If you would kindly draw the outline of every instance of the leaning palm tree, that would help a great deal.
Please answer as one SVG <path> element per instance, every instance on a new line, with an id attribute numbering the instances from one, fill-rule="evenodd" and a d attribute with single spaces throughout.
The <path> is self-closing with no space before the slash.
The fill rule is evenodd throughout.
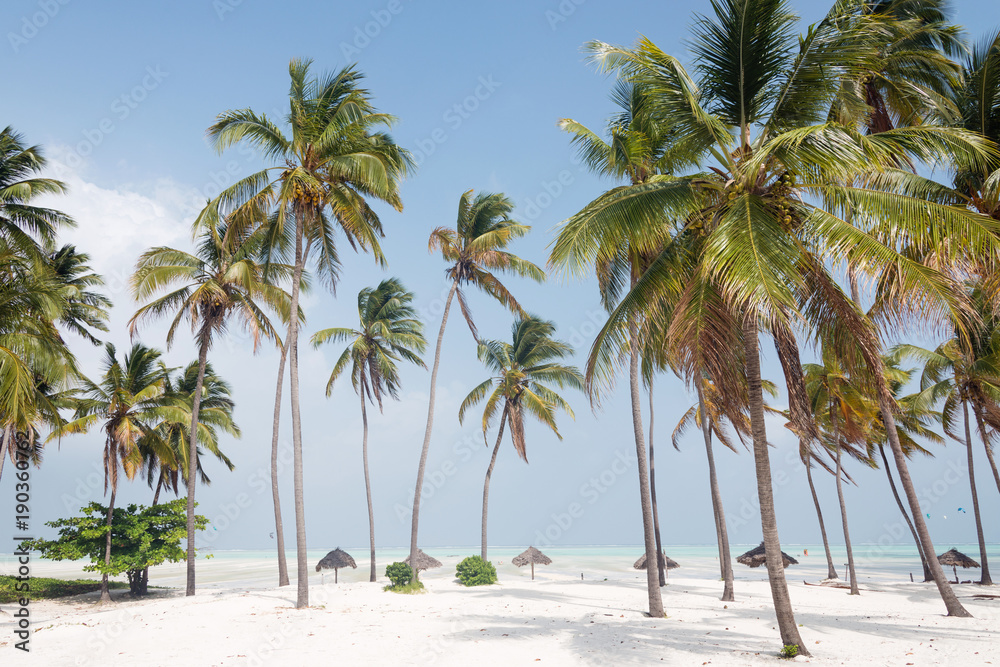
<path id="1" fill-rule="evenodd" d="M 290 66 L 289 112 L 284 119 L 291 133 L 287 135 L 274 119 L 249 109 L 223 112 L 208 130 L 219 152 L 241 142 L 260 152 L 272 165 L 239 181 L 221 194 L 217 201 L 224 210 L 233 210 L 234 220 L 241 226 L 265 228 L 271 241 L 267 249 L 287 252 L 292 245 L 291 314 L 279 369 L 272 440 L 272 494 L 277 501 L 277 438 L 280 413 L 280 394 L 286 353 L 288 358 L 291 401 L 297 564 L 297 608 L 308 607 L 308 585 L 298 364 L 299 286 L 311 251 L 315 251 L 320 277 L 331 288 L 337 283 L 339 264 L 336 233 L 342 231 L 351 247 L 372 253 L 380 264 L 386 264 L 379 243 L 383 225 L 365 198 L 379 199 L 402 211 L 398 183 L 414 165 L 409 153 L 399 147 L 385 130 L 394 123 L 395 117 L 376 111 L 369 92 L 359 86 L 364 75 L 351 66 L 320 77 L 310 76 L 310 61 L 292 60 Z M 280 508 L 275 504 L 276 527 L 281 537 Z M 279 567 L 284 561 L 283 549 L 279 543 Z"/>
<path id="2" fill-rule="evenodd" d="M 449 265 L 445 272 L 451 286 L 444 306 L 431 373 L 427 422 L 418 467 L 411 522 L 410 561 L 416 563 L 420 504 L 425 469 L 433 426 L 437 377 L 444 333 L 453 299 L 457 295 L 461 311 L 474 337 L 478 341 L 478 333 L 467 305 L 463 288 L 470 285 L 482 291 L 519 316 L 526 315 L 517 301 L 494 273 L 505 272 L 541 282 L 546 278 L 541 268 L 505 250 L 510 243 L 530 232 L 530 226 L 511 220 L 510 215 L 514 208 L 513 202 L 501 193 L 480 193 L 474 197 L 470 189 L 460 197 L 455 229 L 438 226 L 430 235 L 428 247 L 431 252 L 438 250 Z"/>
<path id="3" fill-rule="evenodd" d="M 167 416 L 169 409 L 164 397 L 165 369 L 159 362 L 160 352 L 136 343 L 121 363 L 118 359 L 114 345 L 107 343 L 101 377 L 98 383 L 83 379 L 73 419 L 54 430 L 50 438 L 84 433 L 99 425 L 105 433 L 105 444 L 103 457 L 105 476 L 105 494 L 110 490 L 110 498 L 107 512 L 106 535 L 104 562 L 106 567 L 110 563 L 112 543 L 111 527 L 120 470 L 130 481 L 140 472 L 143 462 L 142 445 L 160 450 L 162 457 L 169 458 L 169 451 L 155 433 L 156 426 Z M 107 570 L 101 580 L 101 601 L 110 601 Z"/>
<path id="4" fill-rule="evenodd" d="M 621 111 L 608 122 L 609 139 L 605 141 L 596 133 L 570 118 L 561 120 L 560 126 L 572 135 L 582 161 L 595 173 L 625 180 L 633 187 L 641 187 L 658 177 L 690 164 L 682 151 L 675 150 L 673 143 L 675 134 L 649 110 L 653 103 L 646 88 L 635 82 L 622 80 L 615 86 L 613 98 Z M 631 323 L 634 329 L 629 372 L 634 437 L 637 454 L 640 497 L 647 561 L 657 560 L 658 569 L 646 568 L 650 615 L 657 617 L 663 616 L 662 600 L 657 586 L 665 583 L 665 570 L 660 545 L 658 519 L 653 500 L 655 492 L 647 459 L 639 395 L 641 358 L 643 354 L 636 323 Z M 657 237 L 666 240 L 669 228 L 662 220 L 635 232 L 634 236 L 646 237 L 598 247 L 594 260 L 603 304 L 609 308 L 617 302 L 625 285 L 632 287 L 658 250 Z M 650 371 L 646 375 L 650 388 L 653 375 Z"/>
<path id="5" fill-rule="evenodd" d="M 198 371 L 194 389 L 188 440 L 189 453 L 185 461 L 196 460 L 198 439 L 196 434 L 203 395 L 203 384 L 209 351 L 216 336 L 225 332 L 234 319 L 248 331 L 257 351 L 261 337 L 278 340 L 278 335 L 262 307 L 274 310 L 285 320 L 289 315 L 289 298 L 284 290 L 265 279 L 263 268 L 255 258 L 260 249 L 260 234 L 237 235 L 238 230 L 216 220 L 203 230 L 195 254 L 166 247 L 151 248 L 140 257 L 131 280 L 132 293 L 138 301 L 151 301 L 138 309 L 128 324 L 133 337 L 143 323 L 173 313 L 166 339 L 168 350 L 172 345 L 177 328 L 185 319 L 189 319 L 199 352 Z M 195 595 L 195 476 L 187 474 L 187 567 L 186 596 Z"/>
<path id="6" fill-rule="evenodd" d="M 327 383 L 326 394 L 331 395 L 335 382 L 351 364 L 350 376 L 353 388 L 360 398 L 363 427 L 362 452 L 370 533 L 370 582 L 376 582 L 375 539 L 374 520 L 368 459 L 368 425 L 366 403 L 377 403 L 381 413 L 385 394 L 397 400 L 400 380 L 397 362 L 403 360 L 427 368 L 419 355 L 425 351 L 427 344 L 423 334 L 423 324 L 417 318 L 412 303 L 414 295 L 406 290 L 398 279 L 391 278 L 381 282 L 376 288 L 363 288 L 358 296 L 359 329 L 332 328 L 319 331 L 312 336 L 312 344 L 317 347 L 328 342 L 350 342 L 338 359 Z"/>
<path id="7" fill-rule="evenodd" d="M 527 463 L 524 415 L 529 415 L 549 427 L 561 441 L 555 419 L 558 409 L 574 417 L 571 407 L 550 385 L 583 389 L 583 376 L 577 368 L 558 363 L 574 353 L 572 347 L 552 338 L 556 327 L 550 322 L 531 316 L 516 321 L 512 326 L 512 343 L 492 340 L 481 342 L 478 349 L 478 357 L 494 375 L 480 384 L 469 393 L 460 406 L 459 421 L 463 422 L 467 410 L 485 400 L 482 422 L 484 439 L 499 409 L 500 415 L 498 434 L 485 478 L 483 496 L 481 558 L 487 561 L 487 518 L 490 481 L 506 426 L 509 426 L 511 440 L 517 454 Z"/>
<path id="8" fill-rule="evenodd" d="M 598 247 L 635 240 L 636 232 L 664 219 L 677 220 L 678 230 L 613 312 L 597 337 L 587 373 L 599 385 L 606 377 L 594 367 L 627 355 L 632 323 L 645 317 L 662 318 L 678 357 L 697 358 L 699 364 L 684 362 L 685 374 L 718 365 L 709 375 L 726 396 L 747 382 L 758 491 L 772 597 L 783 643 L 802 646 L 781 564 L 760 379 L 759 333 L 770 332 L 780 347 L 799 353 L 789 332 L 806 327 L 814 340 L 832 341 L 842 359 L 871 375 L 881 405 L 888 405 L 877 330 L 838 285 L 832 273 L 848 263 L 866 280 L 890 279 L 898 298 L 885 301 L 885 316 L 900 322 L 920 315 L 938 322 L 967 314 L 965 295 L 948 275 L 899 251 L 903 247 L 935 249 L 943 262 L 1000 259 L 996 223 L 980 215 L 928 200 L 926 190 L 910 188 L 898 168 L 900 160 L 984 166 L 996 157 L 994 149 L 975 134 L 954 128 L 908 127 L 870 135 L 826 118 L 842 77 L 871 65 L 870 34 L 879 28 L 866 18 L 844 22 L 841 2 L 798 40 L 791 29 L 797 19 L 783 0 L 763 0 L 751 3 L 723 0 L 713 3 L 714 17 L 702 17 L 694 27 L 697 81 L 680 62 L 644 39 L 633 50 L 595 42 L 588 48 L 603 68 L 650 87 L 654 110 L 678 133 L 676 143 L 710 164 L 708 171 L 612 190 L 563 223 L 552 251 L 552 263 L 576 272 L 591 266 Z M 745 356 L 742 369 L 730 362 L 726 346 L 692 348 L 682 332 L 697 329 L 712 318 L 726 317 L 740 325 Z M 889 410 L 883 408 L 890 444 L 911 509 L 918 513 L 919 504 Z M 800 382 L 796 387 L 785 372 L 799 437 L 816 437 Z M 932 574 L 950 615 L 967 615 L 939 566 L 931 562 Z M 692 258 L 683 272 L 668 270 L 679 254 Z M 931 544 L 925 521 L 914 519 L 923 543 Z"/>

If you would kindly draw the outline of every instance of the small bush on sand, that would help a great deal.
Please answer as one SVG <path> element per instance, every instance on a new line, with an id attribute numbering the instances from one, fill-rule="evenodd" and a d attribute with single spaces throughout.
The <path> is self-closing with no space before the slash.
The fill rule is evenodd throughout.
<path id="1" fill-rule="evenodd" d="M 401 593 L 406 593 L 410 594 L 422 591 L 424 587 L 422 583 L 413 579 L 413 571 L 411 567 L 405 563 L 401 562 L 394 562 L 386 567 L 386 576 L 391 581 L 390 585 L 385 586 L 383 590 Z"/>
<path id="2" fill-rule="evenodd" d="M 470 586 L 489 585 L 497 582 L 497 574 L 495 568 L 490 561 L 485 561 L 479 556 L 470 556 L 459 563 L 457 567 L 457 576 L 461 583 L 466 586 Z"/>

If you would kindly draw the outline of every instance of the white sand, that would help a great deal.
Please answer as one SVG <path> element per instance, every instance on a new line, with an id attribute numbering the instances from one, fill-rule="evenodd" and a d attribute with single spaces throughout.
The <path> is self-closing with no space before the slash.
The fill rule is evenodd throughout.
<path id="1" fill-rule="evenodd" d="M 663 595 L 668 619 L 645 617 L 646 595 L 641 574 L 623 570 L 589 574 L 585 582 L 568 573 L 539 567 L 536 582 L 507 565 L 501 568 L 502 585 L 466 589 L 453 580 L 454 565 L 446 561 L 446 567 L 424 575 L 428 593 L 410 596 L 383 592 L 380 584 L 358 583 L 366 571 L 362 564 L 338 585 L 314 575 L 310 610 L 294 610 L 294 587 L 262 588 L 203 587 L 193 600 L 174 590 L 159 590 L 146 600 L 131 600 L 125 591 L 116 591 L 117 604 L 95 606 L 94 596 L 32 603 L 33 633 L 30 656 L 14 651 L 10 616 L 0 614 L 0 652 L 4 664 L 71 665 L 312 665 L 330 664 L 409 665 L 714 665 L 787 665 L 775 657 L 780 646 L 763 571 L 740 571 L 757 580 L 737 580 L 737 602 L 720 603 L 721 583 L 706 576 L 686 577 L 685 569 L 674 571 Z M 861 597 L 851 597 L 843 590 L 803 585 L 801 573 L 787 571 L 802 639 L 813 654 L 810 663 L 829 665 L 1000 665 L 1000 600 L 973 600 L 972 594 L 1000 592 L 966 584 L 957 588 L 974 619 L 947 618 L 934 585 L 887 582 L 868 583 Z M 709 563 L 688 573 L 709 573 Z"/>

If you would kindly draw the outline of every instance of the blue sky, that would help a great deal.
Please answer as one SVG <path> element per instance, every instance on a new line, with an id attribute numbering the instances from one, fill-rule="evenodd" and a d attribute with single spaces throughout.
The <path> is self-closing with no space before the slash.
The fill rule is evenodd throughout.
<path id="1" fill-rule="evenodd" d="M 614 3 L 597 0 L 492 3 L 387 1 L 266 3 L 260 0 L 208 0 L 161 3 L 12 0 L 0 6 L 5 93 L 0 100 L 0 124 L 12 126 L 53 158 L 52 173 L 70 184 L 71 193 L 52 202 L 80 223 L 63 237 L 92 255 L 116 303 L 109 338 L 122 349 L 129 345 L 125 324 L 135 307 L 122 287 L 139 253 L 151 245 L 190 246 L 190 220 L 205 198 L 261 165 L 252 154 L 234 149 L 219 157 L 205 142 L 205 129 L 225 109 L 247 107 L 281 116 L 287 96 L 289 58 L 312 58 L 317 73 L 357 62 L 379 108 L 398 117 L 393 136 L 416 154 L 421 167 L 403 186 L 404 212 L 381 207 L 389 272 L 347 252 L 337 298 L 316 292 L 307 297 L 308 330 L 354 324 L 357 290 L 395 274 L 413 291 L 430 336 L 436 335 L 445 284 L 441 259 L 426 252 L 427 235 L 437 225 L 453 225 L 458 196 L 468 189 L 506 192 L 518 205 L 517 217 L 535 228 L 515 251 L 544 265 L 554 226 L 610 186 L 583 170 L 556 121 L 567 116 L 599 129 L 610 112 L 611 81 L 586 64 L 580 45 L 592 39 L 629 44 L 641 33 L 687 61 L 685 39 L 696 11 L 710 11 L 709 2 Z M 578 418 L 561 418 L 562 442 L 532 423 L 528 428 L 528 466 L 507 446 L 501 451 L 491 489 L 491 544 L 639 544 L 642 536 L 627 393 L 619 390 L 594 414 L 582 395 L 569 395 Z M 215 522 L 207 541 L 215 548 L 268 548 L 273 519 L 267 474 L 277 354 L 267 349 L 255 357 L 246 338 L 237 334 L 218 343 L 210 356 L 218 371 L 234 384 L 243 439 L 224 443 L 237 468 L 232 474 L 210 462 L 211 486 L 198 491 L 199 511 Z M 308 536 L 312 548 L 365 544 L 367 538 L 358 401 L 346 383 L 327 400 L 322 391 L 339 347 L 301 353 Z M 428 466 L 429 493 L 422 505 L 422 545 L 477 543 L 482 482 L 490 454 L 474 424 L 458 425 L 457 404 L 485 376 L 465 324 L 453 316 L 446 335 L 434 434 Z M 657 481 L 665 543 L 710 544 L 714 539 L 704 449 L 695 431 L 674 451 L 668 433 L 694 398 L 677 379 L 663 376 L 656 387 Z M 369 419 L 378 544 L 399 546 L 409 539 L 408 511 L 424 425 L 428 372 L 405 369 L 402 400 Z M 33 473 L 35 524 L 73 512 L 102 493 L 100 436 L 96 433 L 50 445 L 44 467 Z M 975 541 L 968 491 L 963 450 L 951 445 L 911 466 L 938 546 Z M 528 310 L 557 322 L 559 335 L 584 355 L 602 318 L 593 282 L 554 279 L 542 287 L 512 279 L 509 285 Z M 793 441 L 778 419 L 769 423 L 781 538 L 787 543 L 817 543 L 820 537 Z M 859 484 L 846 490 L 854 541 L 871 543 L 896 532 L 898 517 L 881 470 L 847 467 Z M 751 455 L 719 450 L 720 478 L 734 544 L 760 540 Z M 484 337 L 508 338 L 511 318 L 498 305 L 472 293 L 471 307 Z M 1000 542 L 1000 505 L 980 447 L 976 453 L 988 541 Z M 1000 22 L 1000 12 L 986 0 L 957 2 L 956 21 L 982 31 Z M 840 543 L 833 478 L 817 475 L 832 540 Z M 101 354 L 81 341 L 73 342 L 87 372 L 96 375 Z M 195 358 L 194 347 L 182 335 L 167 359 L 174 366 Z M 152 492 L 138 481 L 122 485 L 122 501 L 148 502 Z M 286 527 L 293 526 L 290 465 L 281 475 Z M 825 13 L 828 3 L 792 3 L 807 22 Z M 155 325 L 141 334 L 145 344 L 164 346 L 164 327 Z M 764 373 L 780 379 L 771 348 L 764 343 Z M 8 475 L 0 485 L 1 507 L 14 495 Z"/>

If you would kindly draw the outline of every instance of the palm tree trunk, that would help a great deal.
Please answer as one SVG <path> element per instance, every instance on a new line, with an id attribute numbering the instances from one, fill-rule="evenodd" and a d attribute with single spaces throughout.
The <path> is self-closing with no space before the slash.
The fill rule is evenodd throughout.
<path id="1" fill-rule="evenodd" d="M 973 409 L 979 427 L 980 435 L 984 445 L 998 491 L 1000 493 L 1000 475 L 994 457 L 992 446 L 987 437 L 987 430 L 981 412 L 978 407 L 974 404 Z M 2 463 L 0 463 L 0 473 L 2 473 Z"/>
<path id="2" fill-rule="evenodd" d="M 5 461 L 7 456 L 8 444 L 12 427 L 8 424 L 1 435 L 0 433 L 0 478 L 1 480 Z"/>
<path id="3" fill-rule="evenodd" d="M 484 561 L 487 560 L 487 520 L 489 489 L 491 478 L 495 463 L 501 443 L 507 417 L 508 413 L 508 406 L 505 401 L 504 409 L 501 417 L 497 439 L 485 477 L 483 496 L 483 502 L 481 532 L 481 557 Z"/>
<path id="4" fill-rule="evenodd" d="M 963 408 L 970 486 L 980 552 L 981 576 L 980 585 L 992 585 L 992 581 L 987 560 L 987 555 L 975 478 L 974 463 L 968 405 L 968 401 L 962 400 Z"/>
<path id="5" fill-rule="evenodd" d="M 636 324 L 630 323 L 630 334 L 631 357 L 630 364 L 630 391 L 633 426 L 638 466 L 641 508 L 642 512 L 646 563 L 647 586 L 650 617 L 660 618 L 665 616 L 659 586 L 659 580 L 656 570 L 648 566 L 657 559 L 646 455 L 646 451 L 641 414 L 641 397 L 639 387 L 639 344 Z"/>
<path id="6" fill-rule="evenodd" d="M 368 455 L 368 424 L 365 401 L 365 384 L 362 380 L 361 393 L 361 407 L 363 422 L 363 461 L 370 534 L 370 582 L 376 582 L 377 578 L 376 571 L 375 546 L 374 518 L 369 470 Z"/>
<path id="7" fill-rule="evenodd" d="M 935 551 L 929 531 L 922 515 L 918 497 L 907 467 L 905 457 L 898 436 L 886 388 L 882 385 L 879 389 L 879 402 L 890 446 L 893 454 L 900 480 L 907 498 L 920 541 L 924 548 L 924 553 L 928 555 L 927 562 L 946 608 L 949 616 L 971 617 L 970 613 L 961 604 L 950 585 L 937 558 L 932 556 Z"/>
<path id="8" fill-rule="evenodd" d="M 884 447 L 880 442 L 879 450 L 893 496 L 906 524 L 908 527 L 915 542 L 921 560 L 925 583 L 933 579 L 927 564 L 927 557 L 921 544 L 919 537 L 901 500 L 891 473 L 890 467 L 884 451 Z"/>
<path id="9" fill-rule="evenodd" d="M 837 418 L 838 402 L 834 399 L 831 403 L 830 410 L 831 422 L 836 452 L 836 484 L 848 561 L 848 571 L 850 582 L 850 595 L 860 595 L 856 573 L 852 547 L 849 532 L 848 521 L 845 498 L 843 493 L 842 476 L 842 453 L 841 438 L 838 426 L 840 422 Z"/>
<path id="10" fill-rule="evenodd" d="M 278 479 L 278 452 L 281 405 L 283 381 L 288 349 L 287 342 L 281 348 L 276 391 L 275 396 L 275 404 L 272 431 L 271 456 L 271 474 L 272 496 L 275 518 L 275 529 L 279 575 L 279 587 L 289 585 L 289 579 L 284 539 Z"/>
<path id="11" fill-rule="evenodd" d="M 655 542 L 657 557 L 657 564 L 659 583 L 661 587 L 666 585 L 666 572 L 658 518 L 656 494 L 653 437 L 654 418 L 653 387 L 652 380 L 650 380 L 649 391 L 649 407 L 650 411 L 649 424 L 649 466 L 651 501 L 653 517 Z"/>
<path id="12" fill-rule="evenodd" d="M 764 414 L 760 367 L 757 324 L 752 314 L 745 314 L 743 326 L 751 426 L 762 530 L 769 581 L 782 644 L 798 646 L 798 655 L 810 655 L 799 634 L 795 620 L 784 573 L 777 527 Z"/>
<path id="13" fill-rule="evenodd" d="M 210 332 L 209 323 L 204 321 L 199 343 L 199 363 L 196 384 L 193 397 L 192 416 L 190 431 L 189 454 L 187 477 L 187 551 L 186 555 L 187 567 L 186 596 L 193 596 L 195 592 L 195 531 L 195 490 L 197 482 L 197 431 L 203 384 L 206 366 Z"/>
<path id="14" fill-rule="evenodd" d="M 112 538 L 113 513 L 116 494 L 116 489 L 112 487 L 106 521 L 107 530 L 104 563 L 106 569 L 109 567 L 111 554 Z M 100 602 L 112 602 L 109 590 L 109 576 L 106 570 L 102 573 L 100 589 Z"/>
<path id="15" fill-rule="evenodd" d="M 298 311 L 300 284 L 304 268 L 303 239 L 305 222 L 301 215 L 296 215 L 296 226 L 295 258 L 290 309 L 290 321 L 288 338 L 290 370 L 290 393 L 293 445 L 293 482 L 296 535 L 297 577 L 297 588 L 296 609 L 309 607 L 309 590 L 305 519 L 301 427 L 299 395 L 298 358 L 297 350 L 299 321 Z"/>
<path id="16" fill-rule="evenodd" d="M 412 513 L 410 548 L 410 563 L 417 564 L 419 510 L 423 481 L 433 424 L 436 390 L 436 381 L 438 372 L 443 338 L 451 304 L 458 286 L 457 280 L 452 286 L 446 301 L 436 345 L 434 361 L 432 369 L 429 396 L 428 414 L 421 454 L 419 461 Z M 415 567 L 413 580 L 418 580 L 418 574 Z"/>
<path id="17" fill-rule="evenodd" d="M 724 584 L 724 589 L 721 601 L 734 601 L 734 577 L 726 523 L 720 488 L 718 482 L 712 444 L 712 435 L 710 419 L 704 400 L 702 383 L 703 379 L 699 376 L 696 385 L 698 397 L 699 411 L 701 418 L 701 427 L 706 447 L 710 479 L 710 487 L 717 534 L 721 573 Z"/>
<path id="18" fill-rule="evenodd" d="M 809 458 L 805 461 L 806 473 L 808 482 L 814 502 L 817 515 L 826 558 L 828 566 L 828 572 L 827 579 L 833 580 L 839 578 L 834 565 L 830 549 L 820 504 L 811 473 L 811 469 L 812 465 L 811 460 L 812 455 L 810 451 Z M 800 449 L 804 446 L 800 441 Z"/>
<path id="19" fill-rule="evenodd" d="M 142 596 L 148 594 L 148 581 L 149 567 L 147 564 L 143 569 L 140 580 L 139 587 L 139 595 Z M 154 507 L 158 504 L 158 501 L 163 481 L 162 470 L 158 479 L 151 506 Z"/>

